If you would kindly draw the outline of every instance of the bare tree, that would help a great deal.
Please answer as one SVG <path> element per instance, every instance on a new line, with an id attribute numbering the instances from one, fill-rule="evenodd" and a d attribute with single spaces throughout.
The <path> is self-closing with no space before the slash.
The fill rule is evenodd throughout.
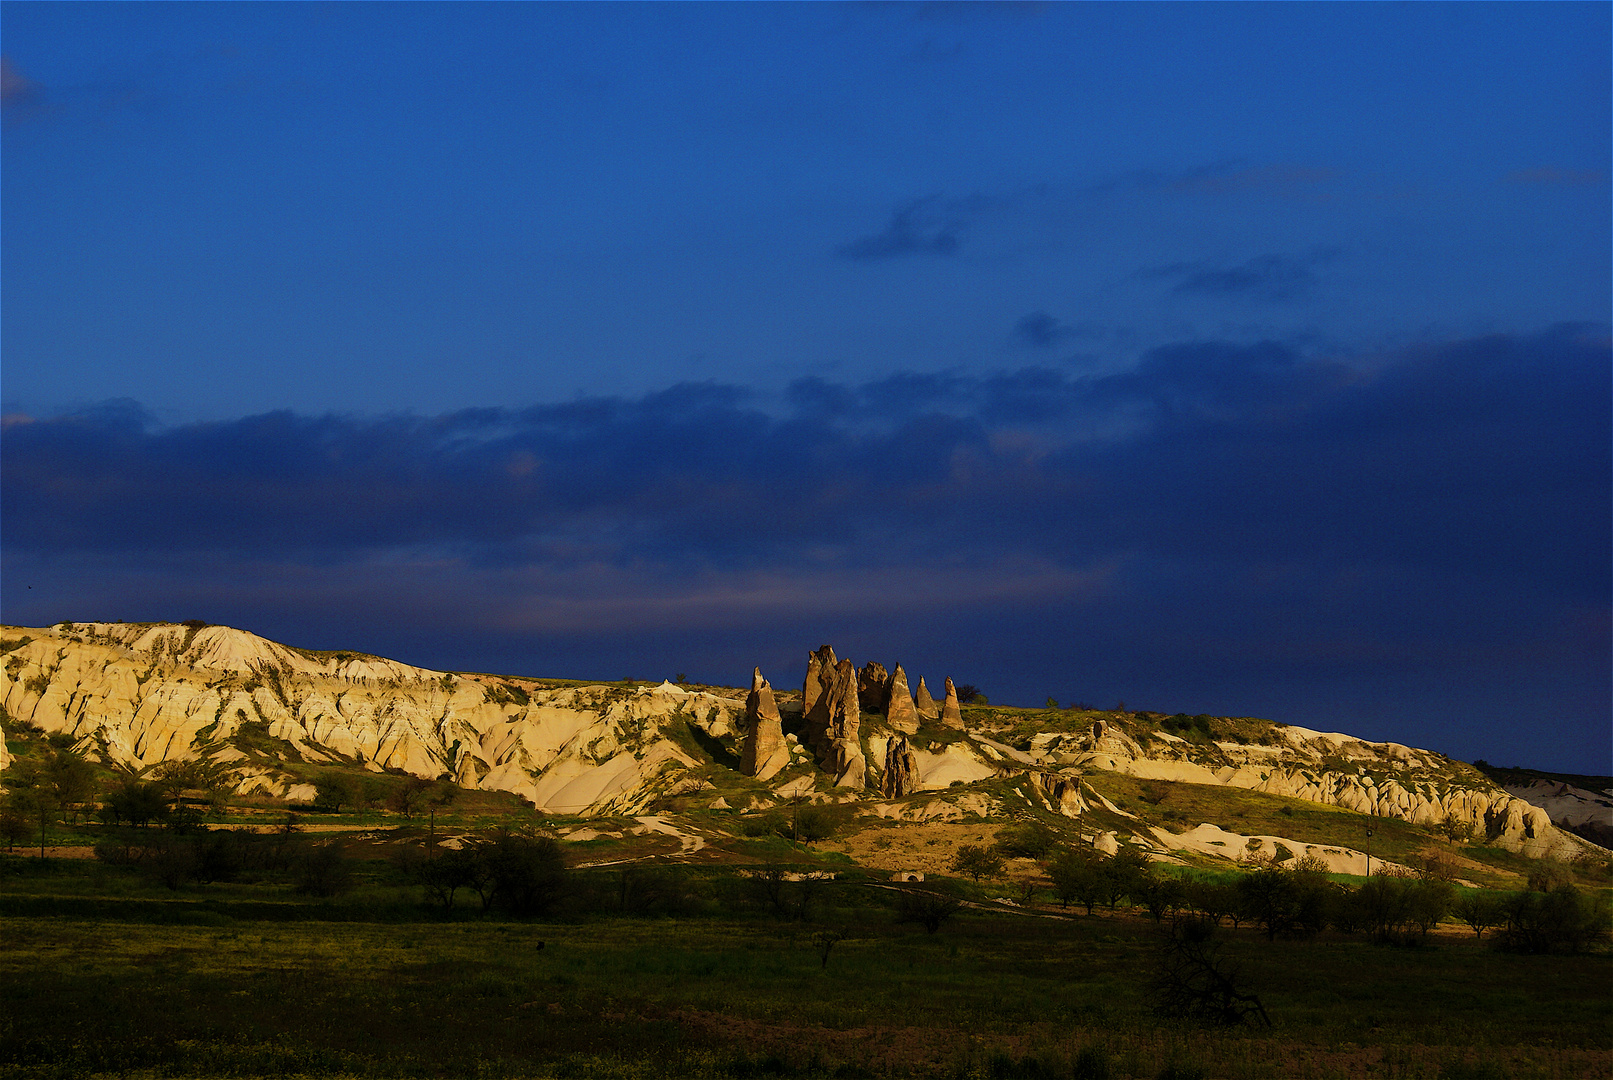
<path id="1" fill-rule="evenodd" d="M 1270 1028 L 1271 1022 L 1258 996 L 1239 988 L 1240 971 L 1221 952 L 1221 945 L 1216 936 L 1217 924 L 1208 918 L 1187 917 L 1176 920 L 1165 942 L 1153 988 L 1158 997 L 1155 1008 L 1161 1015 L 1221 1026 L 1237 1026 L 1256 1023 Z"/>

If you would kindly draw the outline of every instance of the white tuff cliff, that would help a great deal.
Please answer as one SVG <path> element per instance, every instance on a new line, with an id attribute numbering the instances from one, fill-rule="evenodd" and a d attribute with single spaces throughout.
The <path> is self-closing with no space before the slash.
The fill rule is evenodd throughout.
<path id="1" fill-rule="evenodd" d="M 1474 836 L 1533 857 L 1554 856 L 1569 858 L 1597 849 L 1554 825 L 1547 811 L 1500 789 L 1476 770 L 1438 754 L 1393 743 L 1363 741 L 1347 735 L 1279 725 L 1275 746 L 1232 742 L 1194 743 L 1163 733 L 1153 732 L 1145 747 L 1113 725 L 1099 721 L 1085 734 L 1042 734 L 1033 738 L 1030 756 L 1048 764 L 1081 769 L 1101 769 L 1147 779 L 1221 785 L 1276 794 L 1430 826 L 1452 819 L 1470 827 Z"/>
<path id="2" fill-rule="evenodd" d="M 7 652 L 0 666 L 0 702 L 13 719 L 75 736 L 81 748 L 102 750 L 115 761 L 138 765 L 203 756 L 235 761 L 243 754 L 228 741 L 243 733 L 283 741 L 309 761 L 349 761 L 424 777 L 451 776 L 462 786 L 511 791 L 554 813 L 627 813 L 643 808 L 673 782 L 672 767 L 697 764 L 676 740 L 679 725 L 696 722 L 710 735 L 731 734 L 739 702 L 666 684 L 632 691 L 601 685 L 546 690 L 528 680 L 443 673 L 365 655 L 298 651 L 228 627 L 84 623 L 20 631 L 33 639 Z"/>

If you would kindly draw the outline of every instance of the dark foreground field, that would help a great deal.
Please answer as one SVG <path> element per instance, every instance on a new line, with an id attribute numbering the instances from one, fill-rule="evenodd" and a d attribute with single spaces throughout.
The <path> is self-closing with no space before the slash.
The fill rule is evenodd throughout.
<path id="1" fill-rule="evenodd" d="M 114 888 L 70 874 L 57 883 L 36 874 L 0 894 L 0 1077 L 154 1076 L 995 1077 L 1605 1077 L 1613 1074 L 1613 966 L 1607 956 L 1530 956 L 1499 953 L 1452 932 L 1416 949 L 1335 936 L 1269 942 L 1252 930 L 1226 931 L 1224 948 L 1240 969 L 1239 986 L 1260 995 L 1272 1027 L 1223 1029 L 1161 1019 L 1154 1012 L 1163 930 L 1143 913 L 1034 916 L 963 908 L 936 933 L 896 920 L 894 893 L 866 882 L 820 885 L 807 919 L 782 919 L 751 906 L 651 918 L 573 910 L 564 921 L 527 921 L 421 908 L 407 890 L 322 901 L 229 888 L 176 893 Z M 823 958 L 824 932 L 845 934 Z"/>

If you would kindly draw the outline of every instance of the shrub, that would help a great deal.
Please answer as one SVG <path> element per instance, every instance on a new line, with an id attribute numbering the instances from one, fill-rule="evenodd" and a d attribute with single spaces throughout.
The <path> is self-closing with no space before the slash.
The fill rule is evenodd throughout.
<path id="1" fill-rule="evenodd" d="M 1062 907 L 1066 908 L 1073 902 L 1085 904 L 1089 916 L 1093 907 L 1101 898 L 1102 889 L 1101 872 L 1094 857 L 1084 852 L 1070 850 L 1059 855 L 1048 867 L 1048 872 Z"/>
<path id="2" fill-rule="evenodd" d="M 165 820 L 169 813 L 167 799 L 161 787 L 156 783 L 127 778 L 109 793 L 98 815 L 109 824 L 125 824 L 142 828 L 153 822 Z"/>
<path id="3" fill-rule="evenodd" d="M 314 805 L 318 809 L 332 813 L 339 813 L 342 806 L 354 804 L 357 800 L 359 785 L 350 777 L 337 773 L 322 773 L 315 781 L 316 792 Z"/>
<path id="4" fill-rule="evenodd" d="M 1483 931 L 1499 924 L 1504 916 L 1503 906 L 1499 898 L 1487 892 L 1468 891 L 1455 900 L 1451 909 L 1459 919 L 1473 929 L 1477 938 L 1482 938 Z"/>
<path id="5" fill-rule="evenodd" d="M 738 823 L 738 830 L 743 837 L 754 838 L 788 834 L 789 828 L 781 815 L 773 813 L 742 817 Z"/>
<path id="6" fill-rule="evenodd" d="M 1381 873 L 1374 876 L 1336 906 L 1336 917 L 1341 929 L 1352 931 L 1359 928 L 1369 930 L 1379 942 L 1390 944 L 1413 945 L 1420 943 L 1431 929 L 1445 917 L 1455 899 L 1455 889 L 1447 882 L 1436 878 L 1412 879 Z"/>
<path id="7" fill-rule="evenodd" d="M 1048 871 L 1062 906 L 1068 907 L 1071 902 L 1078 902 L 1084 905 L 1090 915 L 1095 904 L 1105 899 L 1110 891 L 1109 873 L 1104 860 L 1095 852 L 1073 849 L 1060 854 L 1049 866 Z"/>
<path id="8" fill-rule="evenodd" d="M 932 890 L 920 889 L 911 889 L 901 891 L 897 906 L 897 923 L 915 922 L 923 925 L 929 935 L 936 933 L 942 924 L 955 914 L 960 905 L 956 898 Z"/>
<path id="9" fill-rule="evenodd" d="M 1228 882 L 1196 877 L 1187 879 L 1184 883 L 1186 904 L 1218 924 L 1224 918 L 1230 920 L 1235 929 L 1242 918 L 1238 892 L 1236 886 Z"/>
<path id="10" fill-rule="evenodd" d="M 420 861 L 412 867 L 413 874 L 420 882 L 429 900 L 440 904 L 446 909 L 453 909 L 457 892 L 461 889 L 476 889 L 479 893 L 485 886 L 486 864 L 471 847 L 444 851 Z"/>
<path id="11" fill-rule="evenodd" d="M 999 831 L 996 838 L 996 849 L 1005 856 L 1039 859 L 1046 857 L 1055 847 L 1057 838 L 1052 829 L 1039 821 L 1032 820 L 1010 825 Z"/>
<path id="12" fill-rule="evenodd" d="M 665 867 L 627 866 L 618 871 L 614 876 L 611 902 L 616 911 L 633 915 L 678 914 L 689 908 L 692 900 L 687 882 L 679 871 Z"/>
<path id="13" fill-rule="evenodd" d="M 1495 943 L 1507 951 L 1535 953 L 1577 953 L 1608 942 L 1613 921 L 1605 901 L 1581 892 L 1573 886 L 1564 884 L 1547 893 L 1527 892 L 1515 895 L 1504 907 L 1505 924 L 1496 934 Z"/>
<path id="14" fill-rule="evenodd" d="M 33 826 L 27 815 L 15 807 L 8 805 L 0 809 L 0 837 L 5 840 L 9 852 L 15 845 L 27 839 L 33 831 Z"/>
<path id="15" fill-rule="evenodd" d="M 1455 897 L 1455 888 L 1448 882 L 1434 877 L 1413 882 L 1408 889 L 1408 920 L 1418 928 L 1423 938 L 1448 914 Z"/>
<path id="16" fill-rule="evenodd" d="M 205 884 L 217 881 L 227 882 L 237 880 L 247 863 L 249 840 L 246 835 L 232 830 L 218 830 L 205 833 L 193 840 L 194 856 L 194 872 L 196 879 Z"/>
<path id="17" fill-rule="evenodd" d="M 1177 910 L 1186 903 L 1186 890 L 1182 881 L 1177 877 L 1150 873 L 1145 876 L 1140 886 L 1138 899 L 1145 905 L 1156 922 L 1160 922 L 1166 914 Z"/>
<path id="18" fill-rule="evenodd" d="M 1112 909 L 1124 898 L 1140 898 L 1150 872 L 1150 860 L 1141 850 L 1123 845 L 1117 853 L 1100 864 L 1105 903 Z"/>
<path id="19" fill-rule="evenodd" d="M 307 846 L 296 861 L 294 883 L 296 891 L 302 894 L 325 898 L 341 895 L 351 889 L 353 883 L 351 864 L 339 842 L 332 841 Z"/>
<path id="20" fill-rule="evenodd" d="M 1071 1074 L 1073 1080 L 1109 1080 L 1113 1074 L 1109 1052 L 1101 1046 L 1092 1045 L 1084 1048 L 1076 1055 Z"/>
<path id="21" fill-rule="evenodd" d="M 1268 940 L 1274 940 L 1276 935 L 1292 928 L 1299 914 L 1299 890 L 1294 875 L 1275 867 L 1267 866 L 1241 877 L 1237 884 L 1241 915 L 1265 928 Z"/>
<path id="22" fill-rule="evenodd" d="M 148 851 L 147 862 L 151 871 L 160 882 L 171 890 L 176 890 L 196 877 L 197 858 L 194 846 L 179 839 L 166 839 Z"/>
<path id="23" fill-rule="evenodd" d="M 796 807 L 792 813 L 783 817 L 778 830 L 779 834 L 787 839 L 805 843 L 810 843 L 831 837 L 839 824 L 839 816 L 836 811 L 826 806 L 811 804 Z"/>
<path id="24" fill-rule="evenodd" d="M 484 868 L 484 874 L 479 884 L 473 884 L 481 897 L 484 910 L 498 907 L 518 916 L 542 915 L 548 912 L 568 893 L 568 873 L 558 844 L 554 839 L 519 834 L 501 829 L 471 842 L 468 846 Z"/>
<path id="25" fill-rule="evenodd" d="M 981 877 L 995 877 L 1001 874 L 1004 868 L 1003 860 L 994 850 L 976 845 L 961 845 L 950 867 L 954 872 L 966 874 L 978 883 Z"/>
<path id="26" fill-rule="evenodd" d="M 1573 876 L 1567 865 L 1557 858 L 1547 857 L 1537 861 L 1528 874 L 1527 881 L 1530 892 L 1548 893 L 1563 885 L 1572 884 Z"/>

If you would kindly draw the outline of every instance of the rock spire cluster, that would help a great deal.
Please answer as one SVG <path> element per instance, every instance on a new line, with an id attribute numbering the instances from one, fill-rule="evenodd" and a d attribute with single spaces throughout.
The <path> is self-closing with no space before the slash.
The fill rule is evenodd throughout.
<path id="1" fill-rule="evenodd" d="M 861 717 L 855 669 L 849 660 L 837 660 L 831 647 L 826 645 L 809 655 L 807 672 L 803 686 L 804 738 L 816 756 L 819 766 L 836 777 L 836 786 L 861 788 L 865 781 L 867 764 L 861 748 L 859 734 Z"/>
<path id="2" fill-rule="evenodd" d="M 903 736 L 915 734 L 925 720 L 937 719 L 961 730 L 964 726 L 953 680 L 946 679 L 947 695 L 945 706 L 937 705 L 921 677 L 916 701 L 905 668 L 898 662 L 890 672 L 879 662 L 870 662 L 857 670 L 850 660 L 838 658 L 831 646 L 825 645 L 809 654 L 803 685 L 803 719 L 802 742 L 811 748 L 821 769 L 835 775 L 837 786 L 862 787 L 870 767 L 859 742 L 862 712 L 881 712 L 898 737 L 888 744 L 880 786 L 886 793 L 915 791 L 920 780 L 918 758 Z"/>

